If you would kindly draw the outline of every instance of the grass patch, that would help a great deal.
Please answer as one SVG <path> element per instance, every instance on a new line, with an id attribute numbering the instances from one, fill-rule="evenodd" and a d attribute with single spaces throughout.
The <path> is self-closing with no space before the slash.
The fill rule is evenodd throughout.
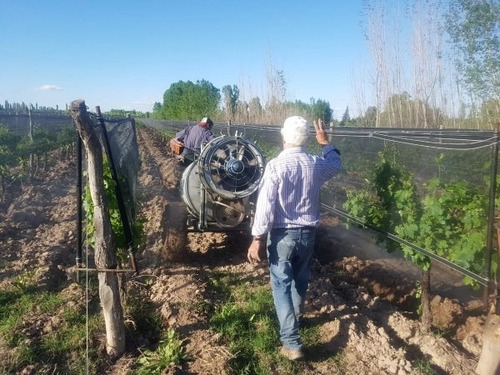
<path id="1" fill-rule="evenodd" d="M 129 293 L 123 306 L 124 310 L 125 324 L 127 330 L 128 340 L 130 337 L 134 343 L 137 337 L 146 334 L 151 342 L 156 342 L 160 339 L 163 328 L 161 314 L 139 293 L 135 294 Z"/>
<path id="2" fill-rule="evenodd" d="M 425 375 L 434 375 L 435 373 L 429 360 L 419 359 L 414 362 L 415 369 L 416 368 L 420 374 Z"/>
<path id="3" fill-rule="evenodd" d="M 148 350 L 144 351 L 142 357 L 138 359 L 135 371 L 134 373 L 138 375 L 158 375 L 163 374 L 165 369 L 172 365 L 180 365 L 189 360 L 188 356 L 183 345 L 183 340 L 180 339 L 174 330 L 168 330 L 164 338 L 160 341 L 156 350 Z"/>
<path id="4" fill-rule="evenodd" d="M 26 290 L 20 292 L 20 288 L 16 287 L 12 290 L 0 291 L 0 333 L 9 349 L 8 360 L 3 362 L 0 368 L 0 373 L 15 373 L 19 372 L 28 365 L 41 366 L 55 370 L 59 373 L 86 374 L 86 344 L 87 330 L 85 313 L 75 307 L 67 306 L 58 293 L 34 291 L 30 288 L 22 288 Z M 97 340 L 93 339 L 92 332 L 96 332 L 103 323 L 99 314 L 94 314 L 89 317 L 89 331 L 92 342 L 91 347 L 96 347 Z M 94 348 L 89 352 L 90 368 L 95 374 L 98 354 Z"/>
<path id="5" fill-rule="evenodd" d="M 48 313 L 55 310 L 62 304 L 62 300 L 55 293 L 43 292 L 39 293 L 15 291 L 0 291 L 0 332 L 10 346 L 16 346 L 22 338 L 22 327 L 26 316 L 36 316 Z"/>
<path id="6" fill-rule="evenodd" d="M 250 283 L 241 279 L 237 274 L 214 273 L 211 278 L 212 285 L 222 297 L 221 303 L 216 309 L 210 320 L 210 328 L 221 334 L 234 357 L 231 361 L 230 365 L 235 374 L 263 375 L 271 373 L 282 374 L 301 374 L 304 370 L 304 364 L 292 362 L 280 356 L 277 350 L 280 346 L 279 335 L 279 326 L 274 308 L 272 294 L 269 285 L 259 280 Z M 318 340 L 319 336 L 318 330 L 314 328 L 307 328 L 300 331 L 304 336 L 305 342 Z"/>

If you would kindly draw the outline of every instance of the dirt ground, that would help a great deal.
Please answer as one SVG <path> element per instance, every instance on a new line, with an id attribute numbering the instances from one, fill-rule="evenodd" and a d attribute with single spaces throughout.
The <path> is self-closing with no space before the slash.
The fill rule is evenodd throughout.
<path id="1" fill-rule="evenodd" d="M 432 302 L 435 333 L 426 335 L 421 333 L 415 314 L 416 301 L 415 294 L 419 271 L 409 263 L 375 245 L 369 233 L 357 228 L 348 228 L 333 215 L 324 213 L 317 240 L 317 258 L 315 262 L 306 305 L 306 319 L 319 328 L 322 343 L 316 348 L 306 348 L 308 359 L 304 367 L 304 374 L 421 374 L 418 363 L 428 363 L 430 368 L 424 373 L 445 374 L 473 374 L 481 350 L 484 312 L 481 308 L 479 295 L 461 286 L 461 278 L 436 264 L 433 273 L 434 298 Z M 210 271 L 217 270 L 242 274 L 249 278 L 268 278 L 266 263 L 254 268 L 245 260 L 249 239 L 229 233 L 190 233 L 186 238 L 182 236 L 185 211 L 179 192 L 180 171 L 178 164 L 168 153 L 167 147 L 145 129 L 138 129 L 141 163 L 139 196 L 141 201 L 140 215 L 146 219 L 146 241 L 137 255 L 140 274 L 127 280 L 129 292 L 137 292 L 161 314 L 165 328 L 173 328 L 186 339 L 186 349 L 192 359 L 185 367 L 174 369 L 169 373 L 196 374 L 230 374 L 229 361 L 232 355 L 217 334 L 208 329 L 207 317 L 192 307 L 197 302 L 212 303 L 207 281 Z M 76 243 L 76 169 L 74 161 L 57 161 L 44 176 L 9 191 L 0 206 L 0 263 L 9 265 L 0 269 L 0 288 L 10 288 L 15 277 L 31 269 L 41 287 L 50 290 L 59 290 L 75 303 L 81 303 L 73 281 Z M 138 357 L 131 352 L 102 371 L 108 374 L 128 374 Z M 35 336 L 57 328 L 57 321 L 39 316 L 26 323 Z M 11 350 L 0 340 L 0 358 L 7 358 Z M 333 358 L 341 351 L 344 371 L 340 372 Z M 33 365 L 24 369 L 23 374 L 40 374 L 40 369 Z M 134 343 L 138 347 L 147 347 L 149 342 L 146 336 Z M 145 279 L 153 280 L 147 289 L 143 287 Z"/>

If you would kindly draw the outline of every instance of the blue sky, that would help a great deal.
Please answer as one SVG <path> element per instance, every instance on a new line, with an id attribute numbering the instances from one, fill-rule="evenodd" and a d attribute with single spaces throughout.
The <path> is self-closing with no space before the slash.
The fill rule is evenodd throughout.
<path id="1" fill-rule="evenodd" d="M 62 108 L 74 99 L 84 99 L 90 108 L 99 105 L 104 112 L 112 108 L 130 110 L 151 111 L 154 102 L 162 102 L 163 94 L 174 82 L 208 80 L 217 88 L 237 84 L 242 95 L 263 97 L 267 91 L 266 72 L 270 67 L 283 71 L 287 83 L 288 99 L 309 102 L 311 97 L 328 101 L 334 110 L 334 116 L 340 119 L 347 106 L 354 106 L 351 89 L 353 70 L 369 59 L 362 29 L 362 0 L 340 1 L 327 0 L 309 1 L 215 1 L 159 1 L 96 0 L 90 1 L 20 0 L 14 1 L 0 0 L 1 9 L 0 16 L 1 35 L 0 42 L 0 101 L 19 102 Z"/>

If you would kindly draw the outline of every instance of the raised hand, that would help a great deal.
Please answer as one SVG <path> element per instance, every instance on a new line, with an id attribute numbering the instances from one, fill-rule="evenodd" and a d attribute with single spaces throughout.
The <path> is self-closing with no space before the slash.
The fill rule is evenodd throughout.
<path id="1" fill-rule="evenodd" d="M 326 146 L 329 145 L 328 137 L 324 129 L 323 121 L 321 119 L 317 119 L 319 120 L 313 122 L 314 127 L 316 131 L 316 139 L 318 143 L 322 146 Z"/>

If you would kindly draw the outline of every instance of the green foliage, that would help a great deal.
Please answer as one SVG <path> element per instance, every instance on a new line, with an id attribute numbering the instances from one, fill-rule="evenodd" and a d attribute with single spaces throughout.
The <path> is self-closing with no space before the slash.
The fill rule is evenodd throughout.
<path id="1" fill-rule="evenodd" d="M 16 350 L 16 356 L 11 357 L 0 364 L 0 373 L 20 373 L 26 366 L 33 365 L 47 364 L 62 373 L 86 374 L 85 360 L 86 353 L 87 321 L 84 313 L 73 306 L 67 306 L 59 294 L 50 292 L 41 292 L 31 287 L 23 291 L 13 290 L 0 291 L 0 333 L 7 346 Z M 89 315 L 88 330 L 91 339 L 102 324 L 100 314 L 96 311 Z M 40 329 L 26 329 L 36 321 L 52 321 L 56 323 L 47 331 Z M 91 373 L 96 373 L 96 365 L 97 353 L 95 349 L 89 350 L 90 367 Z M 52 319 L 55 315 L 59 319 Z M 90 345 L 95 346 L 97 342 Z"/>
<path id="2" fill-rule="evenodd" d="M 378 110 L 375 106 L 369 106 L 366 110 L 363 117 L 359 118 L 358 120 L 362 126 L 373 127 L 375 127 L 377 123 L 376 122 Z"/>
<path id="3" fill-rule="evenodd" d="M 248 110 L 247 115 L 250 115 L 253 121 L 254 121 L 259 118 L 262 117 L 263 111 L 264 111 L 259 97 L 253 97 L 248 104 Z"/>
<path id="4" fill-rule="evenodd" d="M 392 251 L 400 248 L 399 243 L 387 239 L 383 232 L 394 233 L 397 227 L 404 223 L 416 225 L 421 212 L 417 192 L 411 175 L 398 161 L 399 152 L 396 148 L 386 146 L 383 151 L 379 153 L 379 162 L 371 174 L 364 189 L 359 190 L 347 189 L 347 199 L 343 208 L 352 215 L 360 219 L 367 224 L 381 231 L 377 236 L 378 242 L 386 242 L 387 250 Z M 429 264 L 429 260 L 416 258 L 413 260 Z M 406 256 L 415 257 L 418 256 L 410 252 Z"/>
<path id="5" fill-rule="evenodd" d="M 174 120 L 199 120 L 205 116 L 214 116 L 217 112 L 221 97 L 220 90 L 216 88 L 209 82 L 205 80 L 201 80 L 194 83 L 190 81 L 185 82 L 181 81 L 172 84 L 169 89 L 165 91 L 163 98 L 162 113 L 163 118 Z"/>
<path id="6" fill-rule="evenodd" d="M 74 144 L 77 138 L 77 132 L 75 128 L 73 127 L 69 127 L 69 126 L 62 129 L 57 133 L 55 138 L 56 140 L 57 148 L 72 145 Z"/>
<path id="7" fill-rule="evenodd" d="M 413 363 L 414 367 L 418 370 L 420 374 L 425 375 L 434 375 L 435 371 L 433 370 L 432 365 L 430 361 L 426 359 L 418 359 Z"/>
<path id="8" fill-rule="evenodd" d="M 456 0 L 449 2 L 449 9 L 447 15 L 447 30 L 451 37 L 451 41 L 457 53 L 456 65 L 460 74 L 461 83 L 483 100 L 492 99 L 499 100 L 499 85 L 498 78 L 500 74 L 500 4 L 496 1 L 484 1 Z"/>
<path id="9" fill-rule="evenodd" d="M 8 290 L 0 292 L 0 316 L 0 331 L 10 347 L 16 347 L 24 338 L 24 334 L 21 330 L 25 317 L 36 314 L 40 314 L 51 313 L 63 303 L 57 294 L 46 292 L 38 292 L 31 289 L 22 291 Z"/>
<path id="10" fill-rule="evenodd" d="M 349 107 L 346 107 L 346 109 L 343 115 L 339 125 L 342 126 L 347 126 L 349 125 L 351 120 L 349 112 Z"/>
<path id="11" fill-rule="evenodd" d="M 235 122 L 242 123 L 251 123 L 255 124 L 264 123 L 268 124 L 271 119 L 279 119 L 280 124 L 286 116 L 300 115 L 312 121 L 319 118 L 323 120 L 326 125 L 332 122 L 333 111 L 328 101 L 312 98 L 309 104 L 298 101 L 293 102 L 285 100 L 286 88 L 286 80 L 282 71 L 276 71 L 271 79 L 273 90 L 268 102 L 264 105 L 259 97 L 254 97 L 247 101 L 240 100 L 240 88 L 236 85 L 224 85 L 221 90 L 213 86 L 209 81 L 203 80 L 194 83 L 190 81 L 179 81 L 171 85 L 164 93 L 162 103 L 154 102 L 152 117 L 160 119 L 199 121 L 203 116 L 209 116 L 220 121 L 231 119 Z M 220 111 L 221 91 L 223 101 L 222 106 L 224 111 Z"/>
<path id="12" fill-rule="evenodd" d="M 104 185 L 109 207 L 109 214 L 112 230 L 114 236 L 116 249 L 116 254 L 122 264 L 126 263 L 128 259 L 128 244 L 118 204 L 118 199 L 116 193 L 116 183 L 113 178 L 109 161 L 105 160 L 103 164 L 103 175 Z M 85 191 L 85 195 L 82 201 L 82 205 L 86 215 L 86 230 L 88 245 L 95 246 L 95 237 L 94 239 L 95 230 L 93 221 L 94 207 L 89 186 L 87 185 Z M 144 227 L 145 219 L 136 218 L 131 227 L 135 247 L 144 241 Z"/>
<path id="13" fill-rule="evenodd" d="M 148 113 L 144 113 L 136 110 L 130 110 L 116 109 L 112 109 L 107 112 L 106 111 L 106 116 L 109 116 L 123 118 L 130 116 L 136 118 L 144 117 L 148 117 Z"/>
<path id="14" fill-rule="evenodd" d="M 153 305 L 149 301 L 145 300 L 144 295 L 140 293 L 127 293 L 126 297 L 123 304 L 125 320 L 128 330 L 128 337 L 135 341 L 137 337 L 147 332 L 150 340 L 155 341 L 159 340 L 163 328 L 161 315 Z M 147 279 L 145 284 L 151 284 L 153 280 Z"/>
<path id="15" fill-rule="evenodd" d="M 5 172 L 4 168 L 5 169 L 15 164 L 17 155 L 16 155 L 15 151 L 17 148 L 17 146 L 21 139 L 22 138 L 12 133 L 7 126 L 0 124 L 0 173 Z"/>
<path id="16" fill-rule="evenodd" d="M 9 182 L 12 177 L 12 168 L 16 165 L 18 156 L 17 149 L 21 138 L 17 136 L 10 131 L 7 126 L 0 124 L 0 201 L 2 197 Z"/>
<path id="17" fill-rule="evenodd" d="M 155 102 L 153 106 L 153 118 L 162 118 L 162 104 L 159 102 Z"/>
<path id="18" fill-rule="evenodd" d="M 311 98 L 310 107 L 310 115 L 309 119 L 312 121 L 319 119 L 323 120 L 324 124 L 328 126 L 332 119 L 333 111 L 330 106 L 330 103 L 324 100 Z"/>
<path id="19" fill-rule="evenodd" d="M 487 198 L 482 192 L 478 191 L 465 182 L 443 183 L 436 178 L 427 182 L 426 189 L 426 194 L 422 201 L 423 207 L 423 212 L 419 221 L 418 228 L 409 228 L 408 224 L 401 225 L 397 232 L 413 243 L 426 249 L 430 249 L 435 253 L 471 271 L 481 274 L 484 268 L 484 257 L 487 223 Z"/>
<path id="20" fill-rule="evenodd" d="M 329 102 L 319 99 L 311 98 L 309 104 L 298 100 L 294 102 L 284 102 L 283 107 L 288 115 L 298 115 L 303 117 L 307 119 L 311 122 L 320 119 L 328 126 L 332 120 L 333 111 L 330 106 Z"/>
<path id="21" fill-rule="evenodd" d="M 415 297 L 418 301 L 421 301 L 422 293 L 423 295 L 422 287 L 420 282 L 417 282 L 416 288 Z M 417 314 L 420 315 L 421 315 L 422 311 L 422 303 L 420 302 L 417 307 Z"/>
<path id="22" fill-rule="evenodd" d="M 268 284 L 262 280 L 258 280 L 250 284 L 239 275 L 233 274 L 213 273 L 211 279 L 215 291 L 221 294 L 222 301 L 218 306 L 210 320 L 210 328 L 221 334 L 234 356 L 231 362 L 231 369 L 236 374 L 257 374 L 266 375 L 270 373 L 276 373 L 299 374 L 304 372 L 301 364 L 293 363 L 279 356 L 276 349 L 279 345 L 279 326 L 274 309 L 272 294 Z M 317 330 L 307 328 L 300 330 L 306 344 L 313 346 L 318 343 L 319 337 Z"/>
<path id="23" fill-rule="evenodd" d="M 385 232 L 392 233 L 413 244 L 432 252 L 480 275 L 484 268 L 484 256 L 487 222 L 487 197 L 484 189 L 476 188 L 465 182 L 443 182 L 438 178 L 431 178 L 425 185 L 424 195 L 421 200 L 411 176 L 402 164 L 396 148 L 387 147 L 379 155 L 379 160 L 375 169 L 363 189 L 358 190 L 350 189 L 346 191 L 347 199 L 343 207 L 349 213 L 363 222 L 380 230 L 377 238 L 380 243 L 386 239 Z M 409 246 L 392 241 L 386 241 L 388 251 L 401 249 L 406 256 L 425 270 L 429 269 L 431 259 Z M 440 176 L 444 163 L 444 156 L 440 156 L 434 159 Z M 463 282 L 472 283 L 470 278 L 466 278 Z"/>
<path id="24" fill-rule="evenodd" d="M 28 136 L 24 137 L 18 145 L 18 149 L 20 153 L 20 158 L 26 158 L 30 155 L 40 156 L 44 155 L 50 151 L 57 149 L 58 145 L 56 141 L 57 137 L 56 133 L 51 132 L 37 125 L 35 125 L 33 132 L 33 140 Z"/>
<path id="25" fill-rule="evenodd" d="M 231 86 L 227 85 L 222 87 L 222 91 L 224 96 L 224 102 L 226 114 L 228 117 L 228 119 L 233 119 L 235 115 L 237 107 L 239 96 L 239 88 L 235 85 Z"/>
<path id="26" fill-rule="evenodd" d="M 171 365 L 179 365 L 189 360 L 189 356 L 187 354 L 183 345 L 184 340 L 181 340 L 178 335 L 174 330 L 168 330 L 164 338 L 159 343 L 159 344 L 155 351 L 149 350 L 144 351 L 142 357 L 138 359 L 135 374 L 140 375 L 159 375 L 164 373 L 162 372 Z"/>
<path id="27" fill-rule="evenodd" d="M 365 223 L 369 223 L 377 228 L 381 228 L 385 216 L 380 201 L 376 195 L 368 190 L 362 190 L 348 189 L 346 191 L 347 199 L 343 207 L 343 209 L 350 213 L 353 216 Z"/>
<path id="28" fill-rule="evenodd" d="M 26 292 L 32 290 L 36 288 L 36 284 L 37 270 L 24 270 L 21 274 L 14 277 L 13 282 L 13 286 L 17 291 L 21 292 Z"/>
<path id="29" fill-rule="evenodd" d="M 69 149 L 69 146 L 74 144 L 76 137 L 76 130 L 72 127 L 67 127 L 58 132 L 51 132 L 38 126 L 34 127 L 33 141 L 29 136 L 21 137 L 16 135 L 11 132 L 7 126 L 0 124 L 0 200 L 8 187 L 11 183 L 35 172 L 28 169 L 30 156 L 34 156 L 33 161 L 37 164 L 43 158 L 47 167 L 49 152 L 63 148 Z M 38 164 L 32 166 L 37 170 Z"/>

